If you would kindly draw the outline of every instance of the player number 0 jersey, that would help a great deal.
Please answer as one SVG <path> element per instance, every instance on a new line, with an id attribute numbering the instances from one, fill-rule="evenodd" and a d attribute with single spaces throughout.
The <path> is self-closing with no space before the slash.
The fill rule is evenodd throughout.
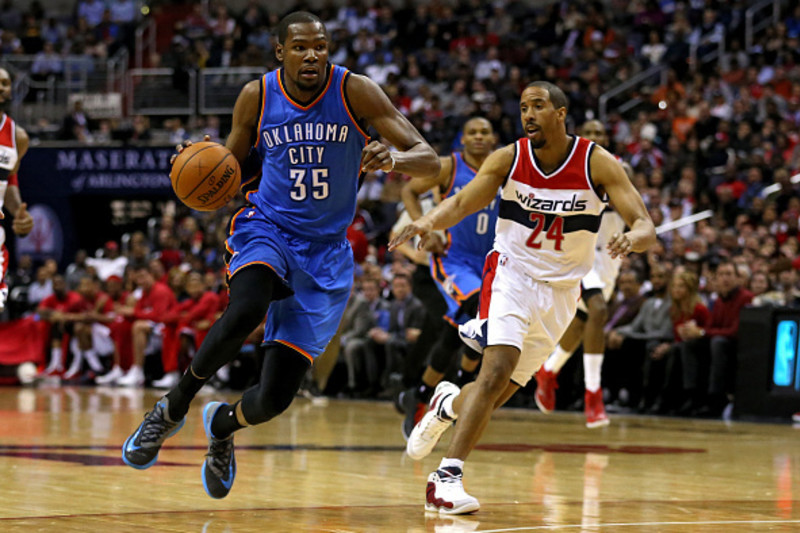
<path id="1" fill-rule="evenodd" d="M 608 201 L 599 195 L 591 179 L 589 160 L 595 145 L 589 140 L 575 136 L 568 156 L 557 169 L 549 173 L 542 171 L 526 137 L 515 142 L 515 158 L 502 192 L 494 249 L 517 261 L 533 279 L 564 287 L 575 287 L 592 267 L 602 215 Z"/>

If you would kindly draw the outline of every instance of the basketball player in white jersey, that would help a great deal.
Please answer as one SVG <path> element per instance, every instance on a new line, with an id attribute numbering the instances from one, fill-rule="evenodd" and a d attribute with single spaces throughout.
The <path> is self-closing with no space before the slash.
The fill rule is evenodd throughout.
<path id="1" fill-rule="evenodd" d="M 3 208 L 15 217 L 12 226 L 13 232 L 19 236 L 26 236 L 33 228 L 33 220 L 21 198 L 18 185 L 17 174 L 21 160 L 27 151 L 29 144 L 29 139 L 25 130 L 17 125 L 7 112 L 12 100 L 12 80 L 7 70 L 0 68 L 0 218 L 4 218 Z M 5 245 L 5 232 L 0 226 L 0 312 L 4 309 L 5 304 L 8 294 L 8 288 L 4 280 L 5 275 L 8 268 L 8 251 Z"/>
<path id="2" fill-rule="evenodd" d="M 407 454 L 415 460 L 427 456 L 453 421 L 459 419 L 447 453 L 437 470 L 428 477 L 425 510 L 449 514 L 471 513 L 479 509 L 479 501 L 465 492 L 462 482 L 464 461 L 480 438 L 494 410 L 500 406 L 529 381 L 552 350 L 575 314 L 582 278 L 591 270 L 601 216 L 606 207 L 606 197 L 610 199 L 631 230 L 614 235 L 606 247 L 612 258 L 647 249 L 656 242 L 655 229 L 641 198 L 617 160 L 608 152 L 591 141 L 566 134 L 567 98 L 557 86 L 540 80 L 529 85 L 520 96 L 520 112 L 526 137 L 491 154 L 474 178 L 465 188 L 407 227 L 390 244 L 390 250 L 418 234 L 423 246 L 434 230 L 447 228 L 491 202 L 499 186 L 503 188 L 493 252 L 488 254 L 484 272 L 478 318 L 459 328 L 462 338 L 468 345 L 483 347 L 483 362 L 476 381 L 462 389 L 443 381 L 436 387 L 429 411 L 414 428 L 407 444 Z"/>
<path id="3" fill-rule="evenodd" d="M 561 369 L 583 340 L 584 350 L 583 356 L 585 389 L 584 406 L 587 427 L 592 428 L 609 425 L 603 402 L 601 383 L 601 372 L 605 347 L 605 336 L 604 327 L 607 320 L 607 303 L 612 296 L 621 265 L 621 258 L 615 259 L 604 253 L 596 253 L 592 270 L 581 281 L 582 294 L 578 304 L 578 311 L 553 352 L 536 375 L 537 385 L 535 396 L 536 403 L 540 410 L 546 414 L 555 410 L 557 377 Z M 614 234 L 623 233 L 626 224 L 618 212 L 609 208 L 603 213 L 597 239 L 597 251 L 602 250 Z M 589 120 L 579 130 L 580 136 L 594 142 L 599 146 L 607 148 L 608 136 L 602 123 L 597 120 Z M 621 162 L 630 179 L 632 170 L 627 163 Z"/>

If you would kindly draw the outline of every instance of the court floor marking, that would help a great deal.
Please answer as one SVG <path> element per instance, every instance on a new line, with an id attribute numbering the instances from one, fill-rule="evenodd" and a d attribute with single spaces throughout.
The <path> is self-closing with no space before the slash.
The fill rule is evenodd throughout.
<path id="1" fill-rule="evenodd" d="M 692 526 L 707 525 L 768 524 L 783 524 L 800 523 L 800 520 L 721 520 L 717 521 L 674 521 L 652 522 L 612 523 L 573 524 L 557 525 L 528 526 L 524 527 L 483 530 L 476 530 L 475 533 L 498 533 L 515 532 L 580 528 L 629 527 L 642 527 L 659 526 L 682 525 Z"/>
<path id="2" fill-rule="evenodd" d="M 0 517 L 0 522 L 51 519 L 61 519 L 165 515 L 188 514 L 214 514 L 236 512 L 318 511 L 418 508 L 424 509 L 422 502 L 413 504 L 361 505 L 326 505 L 299 507 L 290 506 L 208 509 L 181 509 L 146 511 L 130 511 L 95 513 L 80 513 Z M 691 521 L 642 522 L 628 523 L 604 523 L 592 524 L 592 527 L 621 527 L 675 525 L 775 524 L 788 523 L 800 523 L 800 519 L 784 520 L 747 520 Z M 670 501 L 646 500 L 610 500 L 602 504 L 609 505 L 628 505 L 632 503 L 652 504 L 679 503 L 743 503 L 737 500 Z M 547 525 L 485 530 L 476 530 L 476 533 L 493 533 L 586 527 L 586 524 L 567 524 L 563 525 Z M 535 502 L 492 502 L 483 507 L 488 513 L 492 507 L 510 507 L 540 505 Z M 480 520 L 481 514 L 467 515 L 454 515 L 438 514 L 440 518 L 475 518 Z M 748 500 L 747 503 L 774 503 L 774 500 Z M 565 505 L 584 505 L 582 500 L 564 502 Z M 438 515 L 425 511 L 424 514 L 432 517 Z M 800 500 L 788 500 L 799 505 Z"/>

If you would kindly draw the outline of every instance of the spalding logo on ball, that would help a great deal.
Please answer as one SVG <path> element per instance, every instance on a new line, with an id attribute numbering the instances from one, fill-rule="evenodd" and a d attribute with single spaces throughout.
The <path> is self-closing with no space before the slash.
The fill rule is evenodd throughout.
<path id="1" fill-rule="evenodd" d="M 241 171 L 238 162 L 231 152 L 221 144 L 212 142 L 197 142 L 183 149 L 173 163 L 170 175 L 173 189 L 178 198 L 187 206 L 198 211 L 214 211 L 224 206 L 236 195 L 241 183 Z"/>

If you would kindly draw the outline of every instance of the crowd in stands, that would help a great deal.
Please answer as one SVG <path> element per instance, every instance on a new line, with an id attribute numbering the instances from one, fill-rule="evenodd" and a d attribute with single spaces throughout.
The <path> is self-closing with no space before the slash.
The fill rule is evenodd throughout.
<path id="1" fill-rule="evenodd" d="M 655 76 L 624 97 L 640 103 L 624 114 L 611 107 L 607 122 L 611 150 L 634 168 L 633 180 L 657 226 L 708 209 L 712 217 L 660 235 L 658 248 L 626 259 L 608 316 L 606 361 L 603 372 L 608 401 L 618 408 L 663 413 L 720 415 L 733 398 L 738 312 L 744 305 L 800 306 L 800 190 L 792 179 L 800 170 L 800 2 L 784 3 L 780 21 L 757 34 L 749 50 L 744 42 L 745 2 L 690 1 L 558 2 L 536 9 L 523 1 L 414 3 L 400 9 L 379 0 L 370 9 L 357 1 L 318 10 L 331 35 L 331 60 L 372 77 L 442 155 L 458 147 L 458 132 L 466 117 L 480 113 L 491 121 L 501 146 L 520 137 L 518 98 L 527 81 L 544 78 L 561 86 L 570 98 L 569 129 L 597 116 L 600 94 L 652 66 L 665 66 L 665 83 Z M 115 242 L 96 257 L 81 253 L 60 279 L 53 261 L 40 267 L 22 259 L 12 274 L 12 284 L 28 286 L 28 312 L 45 309 L 49 291 L 76 289 L 86 305 L 100 289 L 116 296 L 109 315 L 129 328 L 132 338 L 125 349 L 111 326 L 118 356 L 127 366 L 158 346 L 144 342 L 159 331 L 171 354 L 162 358 L 164 371 L 180 370 L 194 346 L 213 317 L 209 314 L 186 325 L 193 304 L 213 293 L 224 308 L 224 269 L 221 252 L 232 206 L 206 215 L 182 210 L 161 220 L 156 235 L 137 234 L 127 242 L 123 255 Z M 344 375 L 339 379 L 317 378 L 315 386 L 330 393 L 372 397 L 396 386 L 404 358 L 432 317 L 412 297 L 421 267 L 407 258 L 388 255 L 384 244 L 402 206 L 399 192 L 407 178 L 396 173 L 369 173 L 359 194 L 359 211 L 348 235 L 357 258 L 356 286 L 335 347 Z M 171 29 L 175 36 L 158 61 L 175 69 L 246 65 L 275 68 L 273 27 L 283 14 L 252 0 L 241 13 L 232 13 L 222 3 L 198 4 Z M 22 28 L 47 22 L 28 13 L 9 19 L 3 14 L 2 52 L 54 53 L 43 36 L 39 50 L 25 48 Z M 197 140 L 209 129 L 222 138 L 227 118 L 174 118 L 163 123 L 177 141 L 186 135 Z M 171 304 L 157 317 L 126 299 L 152 290 L 152 283 L 169 290 Z M 580 381 L 580 364 L 570 363 L 559 378 L 562 386 Z M 140 140 L 150 138 L 149 117 L 133 117 Z M 68 32 L 51 43 L 60 54 L 71 41 Z M 93 25 L 84 14 L 82 23 L 98 29 L 108 17 L 103 12 Z M 524 389 L 516 402 L 532 406 L 531 391 Z M 558 395 L 561 408 L 583 395 Z M 723 41 L 722 56 L 705 60 Z M 118 271 L 107 273 L 118 259 Z"/>

